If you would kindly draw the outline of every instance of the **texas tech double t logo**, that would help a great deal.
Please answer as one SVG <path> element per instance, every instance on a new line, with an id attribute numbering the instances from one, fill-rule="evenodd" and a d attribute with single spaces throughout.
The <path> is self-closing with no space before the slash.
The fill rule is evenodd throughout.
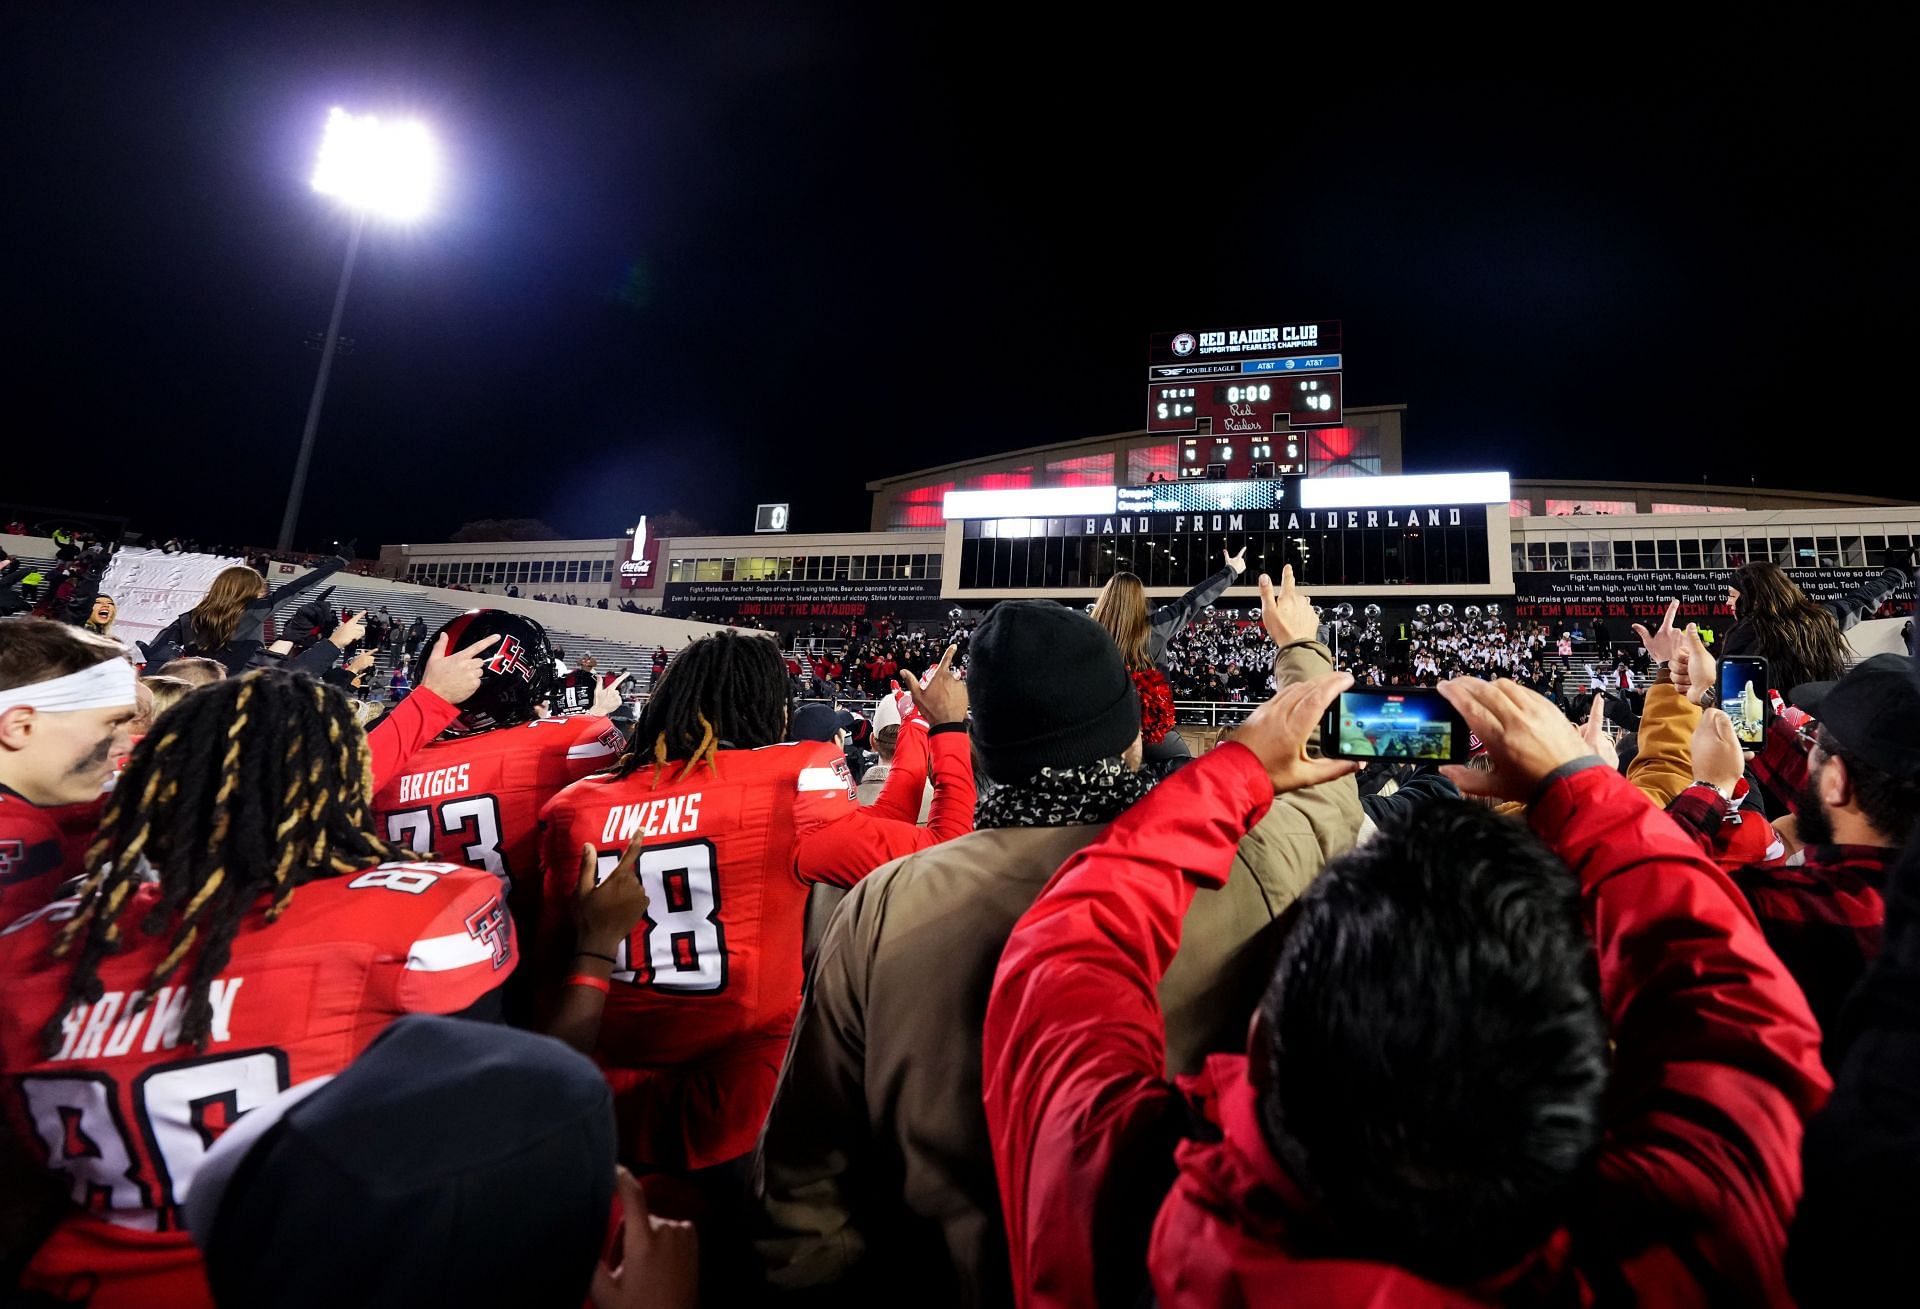
<path id="1" fill-rule="evenodd" d="M 498 649 L 486 666 L 492 673 L 511 674 L 530 682 L 533 677 L 533 668 L 526 660 L 523 647 L 517 639 L 509 635 L 503 635 Z"/>

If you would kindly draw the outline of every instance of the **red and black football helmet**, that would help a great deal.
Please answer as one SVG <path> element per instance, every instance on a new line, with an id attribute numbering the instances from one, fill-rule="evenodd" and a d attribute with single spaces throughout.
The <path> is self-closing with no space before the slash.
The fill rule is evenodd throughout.
<path id="1" fill-rule="evenodd" d="M 427 661 L 443 634 L 448 638 L 448 650 L 454 653 L 491 635 L 500 638 L 488 651 L 479 689 L 460 706 L 460 715 L 449 730 L 458 734 L 471 734 L 533 721 L 537 716 L 535 705 L 553 698 L 559 679 L 552 645 L 543 626 L 533 619 L 509 611 L 475 609 L 452 618 L 430 637 L 420 653 L 415 675 L 416 685 Z"/>

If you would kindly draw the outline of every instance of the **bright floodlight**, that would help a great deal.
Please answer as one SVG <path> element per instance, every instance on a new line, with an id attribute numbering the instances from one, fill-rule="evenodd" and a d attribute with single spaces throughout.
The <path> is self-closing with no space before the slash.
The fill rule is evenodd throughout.
<path id="1" fill-rule="evenodd" d="M 402 221 L 420 218 L 427 212 L 438 179 L 439 163 L 433 140 L 424 125 L 416 121 L 383 122 L 375 115 L 354 115 L 338 108 L 331 109 L 311 184 L 317 192 L 337 198 L 349 207 Z"/>

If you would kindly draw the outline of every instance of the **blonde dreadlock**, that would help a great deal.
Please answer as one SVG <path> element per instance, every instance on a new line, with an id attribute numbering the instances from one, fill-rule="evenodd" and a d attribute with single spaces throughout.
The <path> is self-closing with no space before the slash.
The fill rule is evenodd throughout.
<path id="1" fill-rule="evenodd" d="M 717 752 L 723 742 L 731 748 L 752 748 L 776 743 L 784 738 L 787 722 L 786 673 L 774 642 L 729 631 L 694 642 L 678 655 L 655 685 L 635 724 L 627 752 L 616 766 L 616 776 L 626 776 L 651 762 L 655 787 L 661 783 L 671 762 L 685 761 L 675 780 L 686 777 L 703 762 L 717 774 Z"/>
<path id="2" fill-rule="evenodd" d="M 181 1036 L 204 1050 L 211 1021 L 209 985 L 230 960 L 231 943 L 263 895 L 272 895 L 264 919 L 276 921 L 302 882 L 408 857 L 410 852 L 369 834 L 370 756 L 345 697 L 302 674 L 262 670 L 200 688 L 169 710 L 157 734 L 141 741 L 106 808 L 97 837 L 87 852 L 87 873 L 76 912 L 64 926 L 53 949 L 57 958 L 75 954 L 65 1000 L 42 1033 L 49 1051 L 58 1047 L 62 1021 L 75 1005 L 100 999 L 99 963 L 122 944 L 121 915 L 146 866 L 156 871 L 159 897 L 139 925 L 149 937 L 171 932 L 167 952 L 133 1003 L 140 1011 L 191 956 Z"/>

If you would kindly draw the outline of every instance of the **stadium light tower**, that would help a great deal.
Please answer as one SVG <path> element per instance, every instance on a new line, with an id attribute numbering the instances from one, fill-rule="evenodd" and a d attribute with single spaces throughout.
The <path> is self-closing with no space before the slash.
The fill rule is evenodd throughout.
<path id="1" fill-rule="evenodd" d="M 330 111 L 311 183 L 315 192 L 332 197 L 353 214 L 349 239 L 278 540 L 281 552 L 291 548 L 359 241 L 368 216 L 400 222 L 415 222 L 427 214 L 437 187 L 439 170 L 438 150 L 424 125 L 416 121 L 384 121 L 375 115 L 354 115 L 336 107 Z"/>

